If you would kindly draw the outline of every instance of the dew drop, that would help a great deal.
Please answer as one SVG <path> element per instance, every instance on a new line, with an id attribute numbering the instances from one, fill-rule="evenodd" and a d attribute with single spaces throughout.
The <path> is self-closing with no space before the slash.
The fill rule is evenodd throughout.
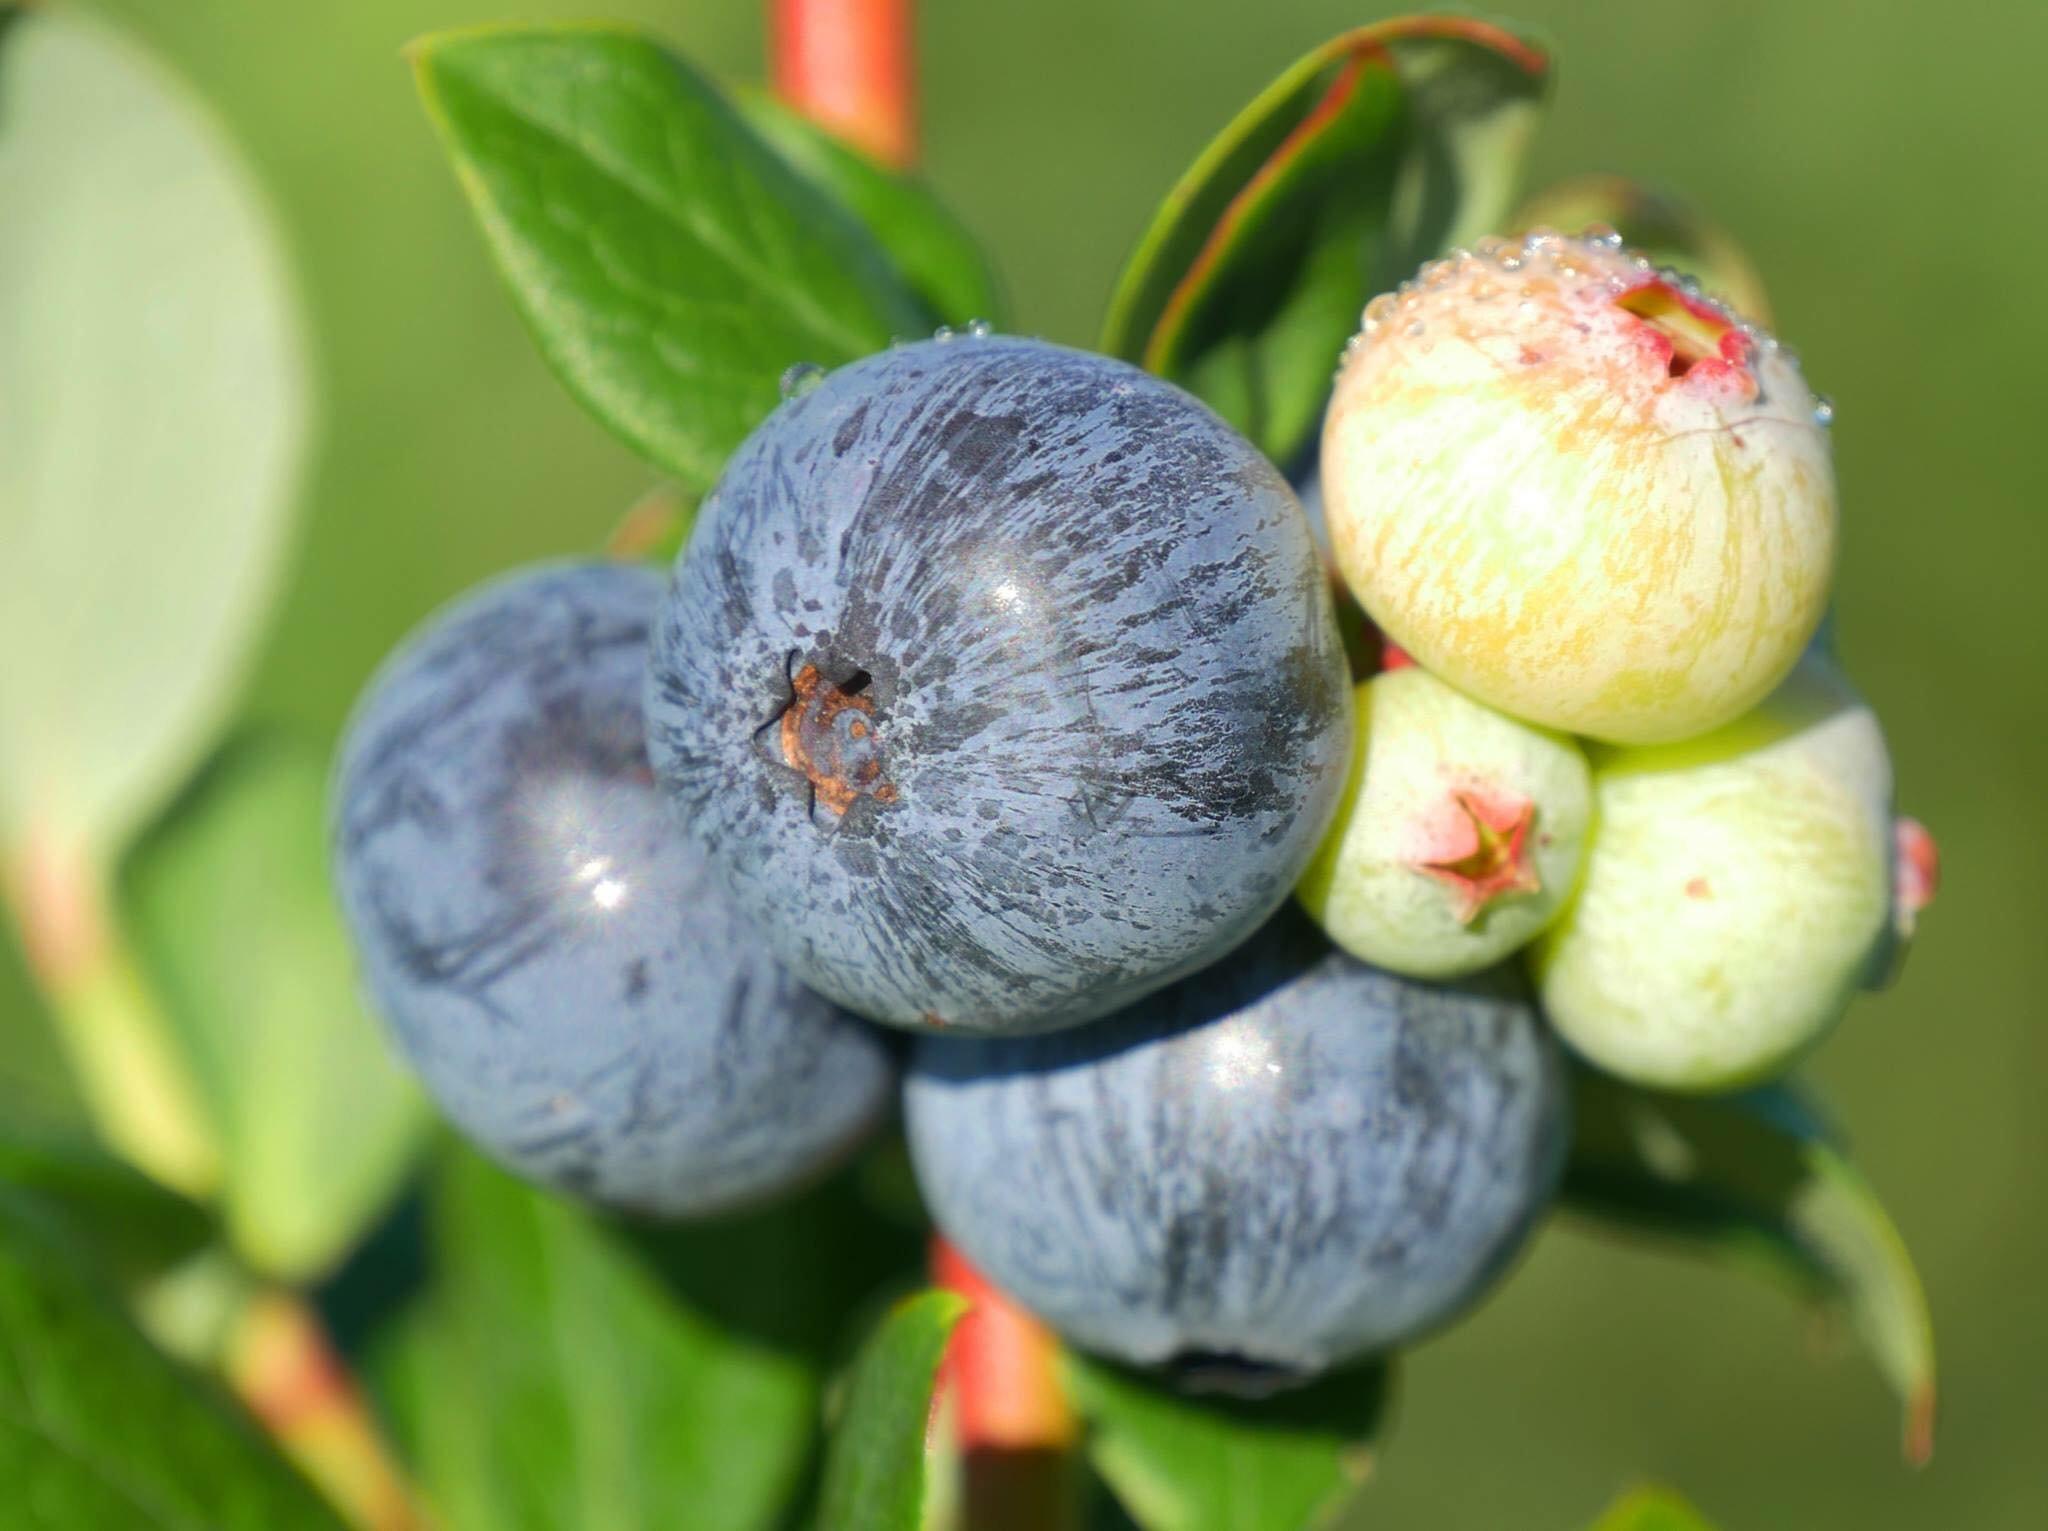
<path id="1" fill-rule="evenodd" d="M 1816 425 L 1824 429 L 1831 427 L 1834 421 L 1836 412 L 1834 403 L 1824 395 L 1817 395 L 1813 411 L 1813 418 Z"/>
<path id="2" fill-rule="evenodd" d="M 934 332 L 933 341 L 940 343 L 945 343 L 953 341 L 959 333 L 952 325 L 942 325 Z"/>
<path id="3" fill-rule="evenodd" d="M 1584 236 L 1589 242 L 1612 249 L 1619 249 L 1623 242 L 1621 233 L 1609 224 L 1595 222 L 1585 229 Z"/>
<path id="4" fill-rule="evenodd" d="M 965 334 L 972 339 L 987 339 L 993 332 L 993 327 L 989 321 L 977 318 L 969 321 L 965 327 Z"/>
<path id="5" fill-rule="evenodd" d="M 823 381 L 827 370 L 819 364 L 808 362 L 799 362 L 790 366 L 781 374 L 778 385 L 781 397 L 786 400 L 797 398 L 817 387 Z"/>

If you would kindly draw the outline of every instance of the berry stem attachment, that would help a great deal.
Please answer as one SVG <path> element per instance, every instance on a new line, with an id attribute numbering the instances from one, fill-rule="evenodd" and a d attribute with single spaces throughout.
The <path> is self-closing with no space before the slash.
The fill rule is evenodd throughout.
<path id="1" fill-rule="evenodd" d="M 213 1245 L 143 1282 L 130 1294 L 140 1327 L 165 1351 L 220 1380 L 296 1467 L 356 1531 L 425 1531 L 428 1522 L 359 1388 L 312 1305 L 302 1295 L 255 1277 L 221 1245 Z"/>
<path id="2" fill-rule="evenodd" d="M 776 93 L 791 107 L 892 168 L 905 169 L 915 160 L 917 148 L 913 0 L 773 0 L 770 18 L 772 71 Z"/>
<path id="3" fill-rule="evenodd" d="M 189 1196 L 203 1198 L 217 1186 L 220 1151 L 170 1024 L 119 927 L 104 869 L 83 844 L 46 836 L 31 838 L 23 851 L 0 867 L 0 892 L 15 918 L 30 970 L 48 1002 L 64 1052 L 99 1131 L 113 1149 L 158 1182 Z"/>
<path id="4" fill-rule="evenodd" d="M 939 1406 L 949 1421 L 960 1469 L 958 1525 L 980 1531 L 1074 1531 L 1079 1523 L 1074 1449 L 1079 1431 L 1058 1370 L 1058 1343 L 1046 1327 L 995 1288 L 946 1239 L 934 1237 L 931 1254 L 933 1282 L 965 1297 L 971 1306 L 955 1328 L 940 1374 Z"/>
<path id="5" fill-rule="evenodd" d="M 230 1386 L 287 1455 L 359 1531 L 422 1531 L 426 1523 L 393 1460 L 356 1382 L 311 1307 L 299 1295 L 276 1287 L 255 1290 L 231 1325 L 220 1365 Z"/>

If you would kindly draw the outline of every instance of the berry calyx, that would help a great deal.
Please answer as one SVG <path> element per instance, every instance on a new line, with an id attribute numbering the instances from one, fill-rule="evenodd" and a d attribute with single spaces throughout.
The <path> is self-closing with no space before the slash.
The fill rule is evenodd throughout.
<path id="1" fill-rule="evenodd" d="M 1534 816 L 1534 803 L 1515 793 L 1481 787 L 1455 790 L 1449 793 L 1448 844 L 1434 858 L 1415 861 L 1416 870 L 1443 883 L 1456 896 L 1455 915 L 1460 924 L 1470 925 L 1495 899 L 1512 894 L 1539 892 L 1542 886 L 1539 874 L 1528 858 L 1526 843 Z"/>
<path id="2" fill-rule="evenodd" d="M 867 691 L 872 677 L 860 670 L 836 684 L 827 681 L 816 664 L 805 664 L 791 678 L 792 698 L 779 719 L 779 747 L 786 763 L 806 776 L 814 792 L 814 805 L 836 818 L 844 815 L 857 799 L 865 795 L 884 805 L 897 801 L 897 789 L 883 778 L 882 745 L 873 716 L 874 704 Z"/>

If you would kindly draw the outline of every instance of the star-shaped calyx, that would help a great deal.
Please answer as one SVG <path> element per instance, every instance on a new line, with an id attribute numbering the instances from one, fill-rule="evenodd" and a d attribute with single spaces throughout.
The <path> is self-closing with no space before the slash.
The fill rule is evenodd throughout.
<path id="1" fill-rule="evenodd" d="M 1446 814 L 1447 828 L 1430 855 L 1411 863 L 1416 871 L 1442 882 L 1454 894 L 1456 918 L 1469 926 L 1494 900 L 1503 896 L 1540 891 L 1540 879 L 1528 853 L 1528 838 L 1534 819 L 1535 803 L 1519 794 L 1492 790 L 1458 789 L 1449 794 L 1456 813 Z"/>

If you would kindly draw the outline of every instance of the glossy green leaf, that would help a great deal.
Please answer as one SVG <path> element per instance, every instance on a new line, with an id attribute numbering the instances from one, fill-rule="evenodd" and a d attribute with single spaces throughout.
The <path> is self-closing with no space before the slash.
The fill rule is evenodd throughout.
<path id="1" fill-rule="evenodd" d="M 629 1531 L 700 1527 L 731 1531 L 778 1527 L 797 1498 L 816 1445 L 823 1378 L 849 1319 L 915 1246 L 874 1227 L 843 1179 L 760 1214 L 664 1228 L 616 1223 L 524 1186 L 463 1152 L 439 1168 L 430 1203 L 432 1281 L 421 1303 L 376 1344 L 372 1372 L 446 1531 L 549 1531 L 580 1526 Z"/>
<path id="2" fill-rule="evenodd" d="M 964 1299 L 952 1292 L 931 1289 L 897 1303 L 862 1348 L 846 1386 L 846 1401 L 831 1438 L 817 1522 L 819 1531 L 919 1531 L 925 1498 L 927 1431 L 937 1370 L 953 1328 L 967 1307 Z"/>
<path id="3" fill-rule="evenodd" d="M 317 753 L 276 738 L 243 735 L 229 745 L 159 825 L 139 840 L 123 870 L 124 904 L 138 950 L 177 1031 L 208 1111 L 225 1145 L 221 1193 L 228 1229 L 237 1248 L 260 1270 L 294 1279 L 319 1274 L 347 1250 L 388 1202 L 407 1170 L 425 1116 L 419 1097 L 360 999 L 353 956 L 330 891 L 325 832 L 326 763 Z"/>
<path id="4" fill-rule="evenodd" d="M 0 1485 L 4 1485 L 5 1524 L 14 1531 L 339 1531 L 341 1523 L 249 1423 L 149 1346 L 31 1201 L 14 1189 L 0 1189 Z"/>
<path id="5" fill-rule="evenodd" d="M 1088 1456 L 1139 1524 L 1151 1531 L 1291 1531 L 1326 1524 L 1369 1474 L 1392 1383 L 1386 1368 L 1353 1369 L 1329 1376 L 1309 1386 L 1250 1401 L 1214 1395 L 1190 1396 L 1120 1368 L 1070 1354 L 1068 1372 L 1072 1396 L 1087 1425 Z"/>
<path id="6" fill-rule="evenodd" d="M 921 327 L 924 315 L 867 229 L 770 150 L 717 91 L 685 63 L 631 30 L 588 27 L 479 29 L 431 36 L 413 50 L 419 86 L 510 290 L 544 356 L 577 399 L 632 447 L 694 489 L 708 489 L 728 453 L 778 403 L 781 375 L 798 362 L 834 367 Z"/>
<path id="7" fill-rule="evenodd" d="M 1563 1190 L 1567 1204 L 1606 1227 L 1665 1236 L 1785 1281 L 1802 1295 L 1841 1305 L 1904 1407 L 1904 1451 L 1910 1461 L 1923 1463 L 1932 1452 L 1937 1370 L 1931 1317 L 1917 1272 L 1899 1233 L 1873 1191 L 1841 1151 L 1805 1098 L 1783 1085 L 1728 1097 L 1685 1097 L 1640 1090 L 1582 1068 L 1577 1075 L 1574 1141 Z"/>
<path id="8" fill-rule="evenodd" d="M 1006 314 L 995 272 L 975 238 L 922 180 L 890 170 L 765 93 L 749 90 L 737 98 L 749 122 L 801 175 L 855 213 L 887 251 L 900 274 L 929 311 L 932 323 L 960 326 L 979 319 L 1001 328 Z"/>
<path id="9" fill-rule="evenodd" d="M 203 753 L 229 706 L 277 583 L 308 426 L 308 385 L 298 313 L 275 232 L 260 195 L 210 116 L 149 58 L 104 25 L 69 7 L 30 11 L 0 32 L 0 425 L 0 651 L 10 656 L 0 696 L 0 853 L 37 834 L 109 858 Z"/>
<path id="10" fill-rule="evenodd" d="M 1201 155 L 1168 197 L 1122 273 L 1106 322 L 1102 348 L 1190 387 L 1279 462 L 1293 458 L 1315 429 L 1342 346 L 1357 327 L 1364 302 L 1443 250 L 1496 229 L 1505 217 L 1549 72 L 1545 53 L 1497 26 L 1456 16 L 1400 18 L 1347 32 L 1303 57 L 1245 109 Z"/>
<path id="11" fill-rule="evenodd" d="M 1644 1486 L 1631 1491 L 1618 1500 L 1590 1527 L 1588 1531 L 1713 1531 L 1713 1527 L 1682 1499 L 1669 1491 L 1655 1486 Z"/>
<path id="12" fill-rule="evenodd" d="M 1745 317 L 1767 325 L 1773 317 L 1762 277 L 1739 243 L 1698 208 L 1668 193 L 1618 175 L 1579 176 L 1546 188 L 1524 203 L 1511 222 L 1514 232 L 1546 227 L 1575 235 L 1596 224 L 1621 232 L 1626 242 L 1657 263 L 1687 273 Z"/>

